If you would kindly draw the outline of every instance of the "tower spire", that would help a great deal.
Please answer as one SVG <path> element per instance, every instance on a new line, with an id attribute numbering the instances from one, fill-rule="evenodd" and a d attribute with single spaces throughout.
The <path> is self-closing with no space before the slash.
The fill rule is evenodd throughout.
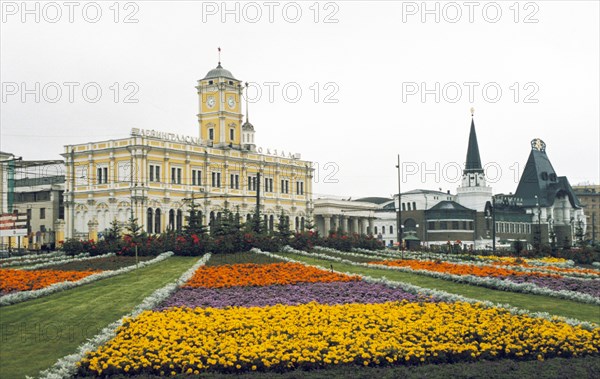
<path id="1" fill-rule="evenodd" d="M 467 154 L 466 159 L 466 163 L 465 167 L 464 174 L 469 173 L 483 173 L 477 139 L 474 122 L 474 108 L 471 108 L 472 119 L 471 123 Z"/>
<path id="2" fill-rule="evenodd" d="M 221 49 L 222 48 L 218 47 L 218 67 L 221 67 Z"/>

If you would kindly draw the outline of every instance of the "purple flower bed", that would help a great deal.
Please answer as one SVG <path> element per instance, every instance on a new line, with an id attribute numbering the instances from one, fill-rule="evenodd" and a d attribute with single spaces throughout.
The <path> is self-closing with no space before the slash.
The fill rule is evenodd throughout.
<path id="1" fill-rule="evenodd" d="M 510 275 L 497 278 L 517 283 L 532 283 L 542 287 L 554 290 L 566 290 L 578 292 L 600 298 L 600 280 L 594 279 L 561 278 L 543 277 Z"/>
<path id="2" fill-rule="evenodd" d="M 258 287 L 246 287 L 240 286 L 236 287 L 215 289 L 205 288 L 181 288 L 156 308 L 160 310 L 170 307 L 212 307 L 221 308 L 229 306 L 241 306 L 245 307 L 260 306 L 267 306 L 279 304 L 288 305 L 304 304 L 313 301 L 323 304 L 372 303 L 378 303 L 407 300 L 411 302 L 422 301 L 436 301 L 429 297 L 407 293 L 401 289 L 390 288 L 384 285 L 364 282 L 334 282 L 330 283 L 305 283 L 290 285 L 278 285 Z"/>

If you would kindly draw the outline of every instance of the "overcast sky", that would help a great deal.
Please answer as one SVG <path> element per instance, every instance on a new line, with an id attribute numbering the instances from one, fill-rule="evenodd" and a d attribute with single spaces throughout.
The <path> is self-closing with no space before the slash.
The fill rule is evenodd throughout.
<path id="1" fill-rule="evenodd" d="M 470 108 L 474 107 L 480 152 L 495 192 L 513 192 L 530 150 L 530 140 L 539 137 L 546 142 L 549 157 L 559 176 L 567 176 L 571 183 L 600 182 L 599 55 L 599 1 L 485 2 L 428 2 L 425 10 L 420 2 L 362 1 L 308 2 L 228 2 L 225 10 L 222 2 L 135 1 L 116 5 L 111 1 L 61 3 L 27 2 L 28 14 L 20 2 L 2 1 L 0 68 L 2 86 L 0 150 L 30 159 L 59 159 L 64 145 L 127 137 L 133 127 L 198 136 L 196 82 L 218 63 L 217 47 L 222 47 L 221 64 L 239 79 L 252 83 L 250 118 L 255 127 L 257 146 L 301 153 L 302 158 L 316 163 L 315 193 L 345 196 L 388 196 L 397 191 L 396 156 L 400 153 L 404 168 L 403 191 L 417 188 L 455 190 L 461 179 L 456 169 L 464 163 L 471 119 Z"/>

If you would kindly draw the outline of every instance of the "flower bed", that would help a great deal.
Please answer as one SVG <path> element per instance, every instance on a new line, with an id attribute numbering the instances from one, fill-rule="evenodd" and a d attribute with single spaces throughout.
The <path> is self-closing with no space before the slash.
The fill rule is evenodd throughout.
<path id="1" fill-rule="evenodd" d="M 370 262 L 370 264 L 397 267 L 407 267 L 416 270 L 422 270 L 445 273 L 457 275 L 472 275 L 480 277 L 495 277 L 518 276 L 525 276 L 552 277 L 560 277 L 560 275 L 537 272 L 527 272 L 514 270 L 491 266 L 482 266 L 467 264 L 461 264 L 438 261 L 404 260 L 394 260 L 392 261 L 378 261 Z"/>
<path id="2" fill-rule="evenodd" d="M 261 306 L 268 306 L 280 304 L 289 305 L 305 304 L 314 301 L 322 304 L 377 303 L 406 300 L 411 301 L 433 301 L 432 297 L 412 294 L 398 288 L 391 288 L 382 284 L 359 282 L 332 282 L 330 283 L 301 283 L 289 285 L 278 285 L 259 287 L 245 287 L 239 286 L 228 288 L 182 288 L 160 305 L 159 309 L 165 309 L 169 307 L 209 307 L 222 308 L 232 306 L 242 306 L 246 307 Z"/>
<path id="3" fill-rule="evenodd" d="M 121 373 L 151 373 L 163 375 L 182 373 L 197 374 L 208 369 L 227 372 L 250 370 L 288 369 L 297 367 L 312 368 L 332 364 L 380 365 L 400 363 L 428 363 L 466 361 L 506 357 L 519 359 L 526 358 L 543 359 L 556 356 L 570 356 L 599 353 L 600 329 L 590 331 L 533 317 L 512 315 L 506 310 L 465 303 L 425 303 L 391 302 L 380 304 L 349 304 L 332 306 L 313 303 L 294 306 L 279 305 L 261 308 L 173 308 L 160 312 L 144 312 L 136 318 L 125 321 L 115 338 L 81 360 L 82 371 L 98 375 L 107 375 Z"/>
<path id="4" fill-rule="evenodd" d="M 0 269 L 0 294 L 5 295 L 14 292 L 36 290 L 47 287 L 54 284 L 67 281 L 74 282 L 90 275 L 97 273 L 99 271 L 69 271 L 47 270 L 28 271 L 24 270 Z"/>
<path id="5" fill-rule="evenodd" d="M 206 267 L 201 267 L 186 284 L 185 287 L 196 287 L 217 288 L 239 286 L 265 286 L 277 284 L 282 285 L 300 283 L 358 281 L 360 277 L 337 274 L 304 266 L 300 264 L 288 263 L 274 263 L 272 264 L 241 264 Z"/>

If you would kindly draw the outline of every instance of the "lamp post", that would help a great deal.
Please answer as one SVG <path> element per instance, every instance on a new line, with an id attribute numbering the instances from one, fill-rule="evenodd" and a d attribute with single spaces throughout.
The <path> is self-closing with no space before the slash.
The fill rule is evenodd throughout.
<path id="1" fill-rule="evenodd" d="M 539 236 L 537 237 L 538 243 L 538 252 L 542 251 L 541 250 L 541 237 L 542 233 L 541 232 L 541 209 L 537 195 L 534 196 L 536 202 L 535 206 L 537 207 L 538 211 L 538 227 L 536 233 Z"/>
<path id="2" fill-rule="evenodd" d="M 402 250 L 402 231 L 401 208 L 401 172 L 400 159 L 400 155 L 398 154 L 397 158 L 397 162 L 396 169 L 397 167 L 398 185 L 398 202 L 397 221 L 396 219 L 397 226 L 397 230 L 398 250 Z"/>
<path id="3" fill-rule="evenodd" d="M 492 250 L 495 256 L 496 250 L 496 208 L 495 195 L 493 195 L 492 198 L 492 207 L 491 211 L 492 221 Z"/>

